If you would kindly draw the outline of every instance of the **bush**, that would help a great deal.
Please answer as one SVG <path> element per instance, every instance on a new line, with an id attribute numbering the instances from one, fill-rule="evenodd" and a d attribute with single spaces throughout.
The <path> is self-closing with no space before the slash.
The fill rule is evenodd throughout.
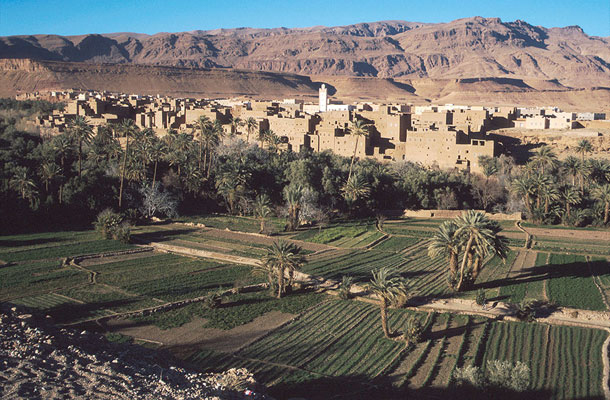
<path id="1" fill-rule="evenodd" d="M 416 315 L 412 315 L 407 318 L 405 326 L 405 331 L 404 335 L 407 346 L 418 343 L 422 340 L 423 334 L 424 329 L 422 323 Z"/>
<path id="2" fill-rule="evenodd" d="M 492 360 L 487 361 L 487 367 L 484 372 L 478 366 L 468 366 L 455 369 L 452 376 L 452 383 L 457 386 L 470 386 L 481 389 L 491 389 L 492 391 L 507 390 L 517 392 L 522 392 L 528 390 L 530 383 L 530 368 L 525 364 L 519 361 L 514 364 L 508 361 Z"/>
<path id="3" fill-rule="evenodd" d="M 113 228 L 111 234 L 113 239 L 119 241 L 123 243 L 128 243 L 130 242 L 131 230 L 131 226 L 128 222 L 124 222 Z"/>
<path id="4" fill-rule="evenodd" d="M 109 208 L 107 208 L 98 214 L 96 221 L 94 222 L 94 226 L 97 231 L 101 233 L 102 237 L 105 239 L 111 239 L 113 236 L 113 232 L 116 227 L 118 227 L 122 220 L 120 214 L 116 213 Z"/>
<path id="5" fill-rule="evenodd" d="M 339 297 L 342 299 L 347 300 L 351 298 L 351 289 L 353 285 L 353 278 L 350 276 L 343 276 L 342 280 L 339 286 Z"/>
<path id="6" fill-rule="evenodd" d="M 401 294 L 392 298 L 391 305 L 394 308 L 404 308 L 407 304 L 410 298 L 410 296 L 406 294 Z"/>
<path id="7" fill-rule="evenodd" d="M 208 294 L 204 299 L 203 304 L 205 308 L 211 309 L 215 309 L 219 307 L 222 303 L 222 294 L 221 296 L 220 292 L 221 291 Z"/>
<path id="8" fill-rule="evenodd" d="M 475 300 L 477 305 L 481 306 L 485 305 L 485 304 L 487 300 L 485 291 L 483 289 L 479 289 L 476 294 L 476 300 Z"/>

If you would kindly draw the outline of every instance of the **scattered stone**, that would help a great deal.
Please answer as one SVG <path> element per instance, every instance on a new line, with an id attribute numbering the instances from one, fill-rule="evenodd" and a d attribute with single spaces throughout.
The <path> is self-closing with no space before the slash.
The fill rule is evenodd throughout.
<path id="1" fill-rule="evenodd" d="M 222 373 L 205 374 L 182 368 L 169 355 L 136 345 L 110 343 L 102 335 L 86 331 L 77 331 L 57 328 L 45 318 L 19 312 L 16 307 L 10 308 L 4 305 L 0 307 L 0 348 L 1 372 L 0 399 L 19 399 L 24 397 L 71 398 L 168 400 L 173 399 L 193 400 L 216 399 L 269 399 L 248 371 L 244 369 L 230 369 Z"/>

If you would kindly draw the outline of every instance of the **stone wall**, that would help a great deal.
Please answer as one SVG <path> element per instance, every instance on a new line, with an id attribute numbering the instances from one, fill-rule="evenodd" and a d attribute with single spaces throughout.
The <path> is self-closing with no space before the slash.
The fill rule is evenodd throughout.
<path id="1" fill-rule="evenodd" d="M 463 214 L 466 210 L 405 210 L 402 217 L 427 218 L 434 218 L 443 219 L 454 218 L 459 216 Z M 490 219 L 495 220 L 522 220 L 521 212 L 520 214 L 519 212 L 511 214 L 495 213 L 485 213 Z M 478 211 L 483 212 L 483 210 L 475 210 Z"/>

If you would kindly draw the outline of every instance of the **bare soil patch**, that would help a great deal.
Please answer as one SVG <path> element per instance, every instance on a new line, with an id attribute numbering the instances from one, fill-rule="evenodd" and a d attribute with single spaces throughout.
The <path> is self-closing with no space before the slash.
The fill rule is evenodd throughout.
<path id="1" fill-rule="evenodd" d="M 225 352 L 233 352 L 247 344 L 251 343 L 270 331 L 291 320 L 296 315 L 276 311 L 272 311 L 254 319 L 252 322 L 234 328 L 230 330 L 225 330 L 214 328 L 204 328 L 207 319 L 201 318 L 195 318 L 190 322 L 178 328 L 163 330 L 153 324 L 142 324 L 124 319 L 117 319 L 106 321 L 105 328 L 111 332 L 116 332 L 139 339 L 162 343 L 162 347 L 178 355 L 186 355 L 198 349 L 208 349 Z"/>

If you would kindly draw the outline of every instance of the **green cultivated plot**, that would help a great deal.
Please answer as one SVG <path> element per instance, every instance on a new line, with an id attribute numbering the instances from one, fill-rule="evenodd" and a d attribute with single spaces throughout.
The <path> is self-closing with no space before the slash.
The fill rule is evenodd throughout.
<path id="1" fill-rule="evenodd" d="M 88 274 L 71 266 L 62 266 L 58 260 L 51 262 L 33 262 L 22 264 L 5 266 L 0 268 L 0 300 L 5 301 L 27 296 L 44 293 L 63 288 L 86 284 L 88 280 Z"/>
<path id="2" fill-rule="evenodd" d="M 602 383 L 603 366 L 601 356 L 601 346 L 609 333 L 601 330 L 523 323 L 493 323 L 487 340 L 483 361 L 495 359 L 513 361 L 522 361 L 531 368 L 531 384 L 533 390 L 548 390 L 556 399 L 603 398 Z"/>
<path id="3" fill-rule="evenodd" d="M 15 250 L 7 252 L 0 251 L 0 260 L 7 262 L 19 262 L 33 260 L 53 259 L 71 256 L 102 253 L 106 252 L 130 249 L 135 247 L 131 245 L 112 240 L 92 240 L 82 242 L 57 245 L 53 244 L 43 247 L 38 247 L 34 249 Z"/>
<path id="4" fill-rule="evenodd" d="M 548 295 L 550 299 L 558 304 L 569 307 L 594 310 L 606 310 L 606 306 L 594 281 L 589 267 L 584 256 L 564 254 L 552 254 L 550 258 L 550 265 L 547 267 L 552 277 L 548 283 Z"/>

